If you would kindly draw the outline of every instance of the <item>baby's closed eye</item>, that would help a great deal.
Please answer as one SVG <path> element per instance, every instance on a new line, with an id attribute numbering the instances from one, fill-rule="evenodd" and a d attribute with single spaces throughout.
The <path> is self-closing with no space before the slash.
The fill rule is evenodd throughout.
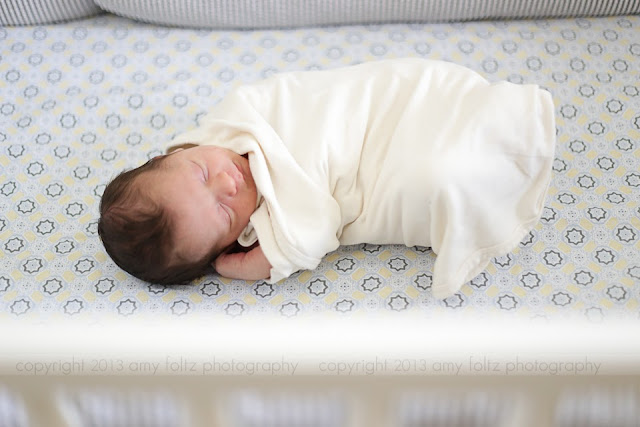
<path id="1" fill-rule="evenodd" d="M 199 170 L 199 175 L 200 173 L 203 182 L 207 182 L 208 178 L 208 174 L 206 168 L 202 166 L 202 165 L 196 162 L 192 161 L 191 163 L 192 163 L 197 167 L 196 172 Z"/>
<path id="2" fill-rule="evenodd" d="M 208 172 L 206 168 L 200 165 L 199 164 L 200 169 L 201 169 L 204 182 L 207 182 L 208 180 Z"/>
<path id="3" fill-rule="evenodd" d="M 221 203 L 219 203 L 219 209 L 224 219 L 231 228 L 231 215 L 230 208 L 225 205 Z"/>

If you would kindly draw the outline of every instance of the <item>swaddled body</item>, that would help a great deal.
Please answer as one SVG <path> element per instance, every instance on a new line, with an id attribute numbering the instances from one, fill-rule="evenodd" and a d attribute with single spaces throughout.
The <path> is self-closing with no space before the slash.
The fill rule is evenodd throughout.
<path id="1" fill-rule="evenodd" d="M 471 70 L 445 62 L 408 59 L 375 62 L 330 71 L 285 73 L 233 91 L 202 120 L 198 129 L 178 136 L 173 143 L 214 144 L 249 156 L 250 168 L 260 195 L 257 208 L 238 242 L 247 246 L 258 240 L 272 267 L 270 281 L 281 280 L 299 269 L 314 269 L 324 255 L 342 244 L 369 243 L 400 243 L 432 247 L 436 255 L 432 290 L 437 297 L 447 297 L 483 270 L 490 259 L 512 250 L 539 219 L 551 173 L 555 139 L 553 105 L 550 95 L 534 85 L 491 84 Z"/>

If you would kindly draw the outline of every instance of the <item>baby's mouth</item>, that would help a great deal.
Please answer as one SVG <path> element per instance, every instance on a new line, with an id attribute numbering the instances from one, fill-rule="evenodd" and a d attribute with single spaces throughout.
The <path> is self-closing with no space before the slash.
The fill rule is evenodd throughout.
<path id="1" fill-rule="evenodd" d="M 234 178 L 236 182 L 236 186 L 239 187 L 240 184 L 244 182 L 244 173 L 242 169 L 238 164 L 234 162 L 234 166 L 235 166 L 239 174 L 240 175 L 235 175 Z"/>

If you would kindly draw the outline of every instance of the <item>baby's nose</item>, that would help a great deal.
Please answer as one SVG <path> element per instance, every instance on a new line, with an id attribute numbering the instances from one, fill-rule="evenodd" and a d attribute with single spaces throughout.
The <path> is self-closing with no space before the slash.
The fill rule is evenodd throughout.
<path id="1" fill-rule="evenodd" d="M 215 190 L 220 194 L 224 196 L 231 197 L 235 196 L 237 192 L 237 187 L 236 182 L 233 177 L 225 172 L 220 172 L 215 176 L 214 183 Z"/>

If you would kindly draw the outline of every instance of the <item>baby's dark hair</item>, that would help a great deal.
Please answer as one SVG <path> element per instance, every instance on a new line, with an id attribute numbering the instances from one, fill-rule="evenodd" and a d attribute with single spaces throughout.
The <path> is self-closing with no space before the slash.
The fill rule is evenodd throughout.
<path id="1" fill-rule="evenodd" d="M 172 255 L 174 240 L 172 219 L 166 209 L 148 196 L 136 182 L 143 174 L 160 170 L 167 155 L 154 158 L 138 168 L 122 172 L 107 185 L 103 194 L 100 205 L 100 218 L 98 224 L 98 233 L 108 254 L 118 266 L 132 275 L 147 282 L 166 285 L 184 283 L 205 274 L 217 252 L 213 251 L 201 259 L 185 260 Z"/>

